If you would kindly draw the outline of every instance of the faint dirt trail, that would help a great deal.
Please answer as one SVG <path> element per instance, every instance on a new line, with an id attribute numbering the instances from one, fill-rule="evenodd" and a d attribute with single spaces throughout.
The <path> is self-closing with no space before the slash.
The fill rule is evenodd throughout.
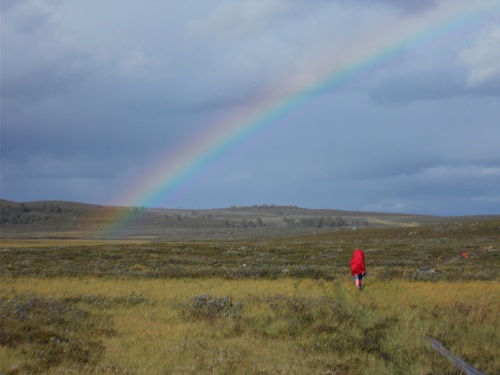
<path id="1" fill-rule="evenodd" d="M 329 282 L 321 281 L 320 283 L 324 291 L 324 295 L 328 298 L 332 298 L 336 300 L 346 306 L 351 306 L 355 303 L 364 303 L 369 302 L 369 303 L 378 305 L 378 302 L 374 295 L 370 292 L 369 287 L 364 289 L 361 291 L 356 288 L 353 281 L 345 279 L 336 279 L 333 283 Z"/>
<path id="2" fill-rule="evenodd" d="M 383 285 L 379 283 L 370 284 L 361 291 L 356 288 L 353 282 L 352 283 L 346 279 L 338 279 L 333 282 L 322 282 L 322 286 L 324 291 L 325 296 L 339 302 L 344 308 L 354 314 L 357 312 L 357 308 L 362 306 L 368 308 L 368 310 L 393 309 L 389 300 L 384 300 L 383 296 L 377 288 Z M 426 332 L 419 327 L 418 320 L 415 316 L 413 311 L 408 307 L 404 307 L 400 306 L 397 310 L 398 319 L 405 321 L 404 326 L 411 328 L 411 331 L 417 334 L 428 346 L 436 351 L 444 358 L 454 364 L 456 368 L 468 375 L 485 375 L 485 374 L 451 351 L 440 342 L 431 337 L 428 337 Z"/>

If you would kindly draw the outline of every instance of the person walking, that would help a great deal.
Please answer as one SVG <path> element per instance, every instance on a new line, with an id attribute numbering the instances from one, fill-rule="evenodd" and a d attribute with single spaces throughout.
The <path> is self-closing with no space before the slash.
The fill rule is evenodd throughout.
<path id="1" fill-rule="evenodd" d="M 362 290 L 362 278 L 366 275 L 365 258 L 363 250 L 359 249 L 355 249 L 352 258 L 350 262 L 351 269 L 351 273 L 354 277 L 356 286 L 359 290 Z"/>

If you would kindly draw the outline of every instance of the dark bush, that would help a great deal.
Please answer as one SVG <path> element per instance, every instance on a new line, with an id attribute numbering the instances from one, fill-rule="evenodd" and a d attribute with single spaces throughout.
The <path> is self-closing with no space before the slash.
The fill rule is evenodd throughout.
<path id="1" fill-rule="evenodd" d="M 243 303 L 238 301 L 235 304 L 230 297 L 216 297 L 204 294 L 204 295 L 196 296 L 192 298 L 192 303 L 187 308 L 187 310 L 192 317 L 204 319 L 210 321 L 214 321 L 220 318 L 235 319 L 240 319 L 243 308 Z"/>
<path id="2" fill-rule="evenodd" d="M 26 361 L 20 365 L 20 368 L 28 373 L 36 373 L 56 367 L 65 362 L 83 366 L 94 366 L 102 357 L 105 349 L 99 338 L 100 335 L 111 336 L 114 332 L 111 319 L 105 316 L 96 316 L 89 312 L 64 301 L 32 295 L 28 296 L 18 296 L 8 299 L 0 297 L 0 346 L 6 346 L 20 348 L 25 355 Z"/>

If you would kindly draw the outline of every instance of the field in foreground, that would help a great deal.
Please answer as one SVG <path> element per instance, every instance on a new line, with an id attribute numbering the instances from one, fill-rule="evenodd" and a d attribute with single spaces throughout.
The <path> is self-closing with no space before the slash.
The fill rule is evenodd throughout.
<path id="1" fill-rule="evenodd" d="M 500 301 L 499 265 L 500 225 L 498 221 L 444 224 L 411 228 L 369 228 L 308 235 L 227 241 L 161 242 L 136 241 L 32 240 L 4 239 L 0 248 L 0 374 L 194 374 L 203 373 L 226 374 L 459 374 L 452 364 L 431 349 L 426 340 L 427 335 L 435 338 L 486 374 L 500 373 L 500 362 L 498 353 Z M 349 259 L 356 246 L 366 251 L 368 274 L 363 292 L 356 290 L 349 275 Z"/>
<path id="2" fill-rule="evenodd" d="M 189 374 L 202 373 L 259 374 L 459 374 L 451 364 L 431 350 L 425 339 L 427 335 L 437 338 L 462 357 L 488 374 L 498 373 L 500 366 L 498 351 L 498 323 L 500 286 L 498 282 L 443 282 L 367 281 L 365 290 L 360 292 L 354 288 L 349 278 L 338 278 L 331 281 L 288 278 L 277 280 L 175 279 L 153 280 L 128 280 L 83 278 L 63 278 L 45 279 L 18 278 L 2 280 L 0 372 L 70 374 L 85 373 L 136 374 Z"/>

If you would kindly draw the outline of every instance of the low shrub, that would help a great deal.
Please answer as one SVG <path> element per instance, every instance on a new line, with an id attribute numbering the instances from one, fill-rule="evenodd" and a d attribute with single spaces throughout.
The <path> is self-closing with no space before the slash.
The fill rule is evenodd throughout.
<path id="1" fill-rule="evenodd" d="M 64 299 L 65 302 L 76 303 L 82 303 L 87 304 L 103 309 L 119 306 L 122 307 L 133 307 L 144 303 L 149 302 L 146 298 L 138 295 L 122 296 L 110 297 L 94 295 L 90 295 L 86 296 L 82 295 L 79 295 L 75 297 L 69 297 Z"/>
<path id="2" fill-rule="evenodd" d="M 12 298 L 0 298 L 0 346 L 5 346 L 20 349 L 26 361 L 19 365 L 19 369 L 31 373 L 39 373 L 60 365 L 64 362 L 82 366 L 94 366 L 102 357 L 105 349 L 99 337 L 101 335 L 109 336 L 113 335 L 112 320 L 108 317 L 100 317 L 64 301 L 32 295 L 26 296 L 19 295 Z"/>
<path id="3" fill-rule="evenodd" d="M 240 319 L 242 314 L 243 307 L 243 303 L 239 301 L 234 303 L 230 297 L 217 297 L 206 294 L 192 297 L 192 302 L 188 305 L 184 305 L 187 312 L 193 317 L 210 321 L 214 321 L 221 318 L 232 319 Z"/>

